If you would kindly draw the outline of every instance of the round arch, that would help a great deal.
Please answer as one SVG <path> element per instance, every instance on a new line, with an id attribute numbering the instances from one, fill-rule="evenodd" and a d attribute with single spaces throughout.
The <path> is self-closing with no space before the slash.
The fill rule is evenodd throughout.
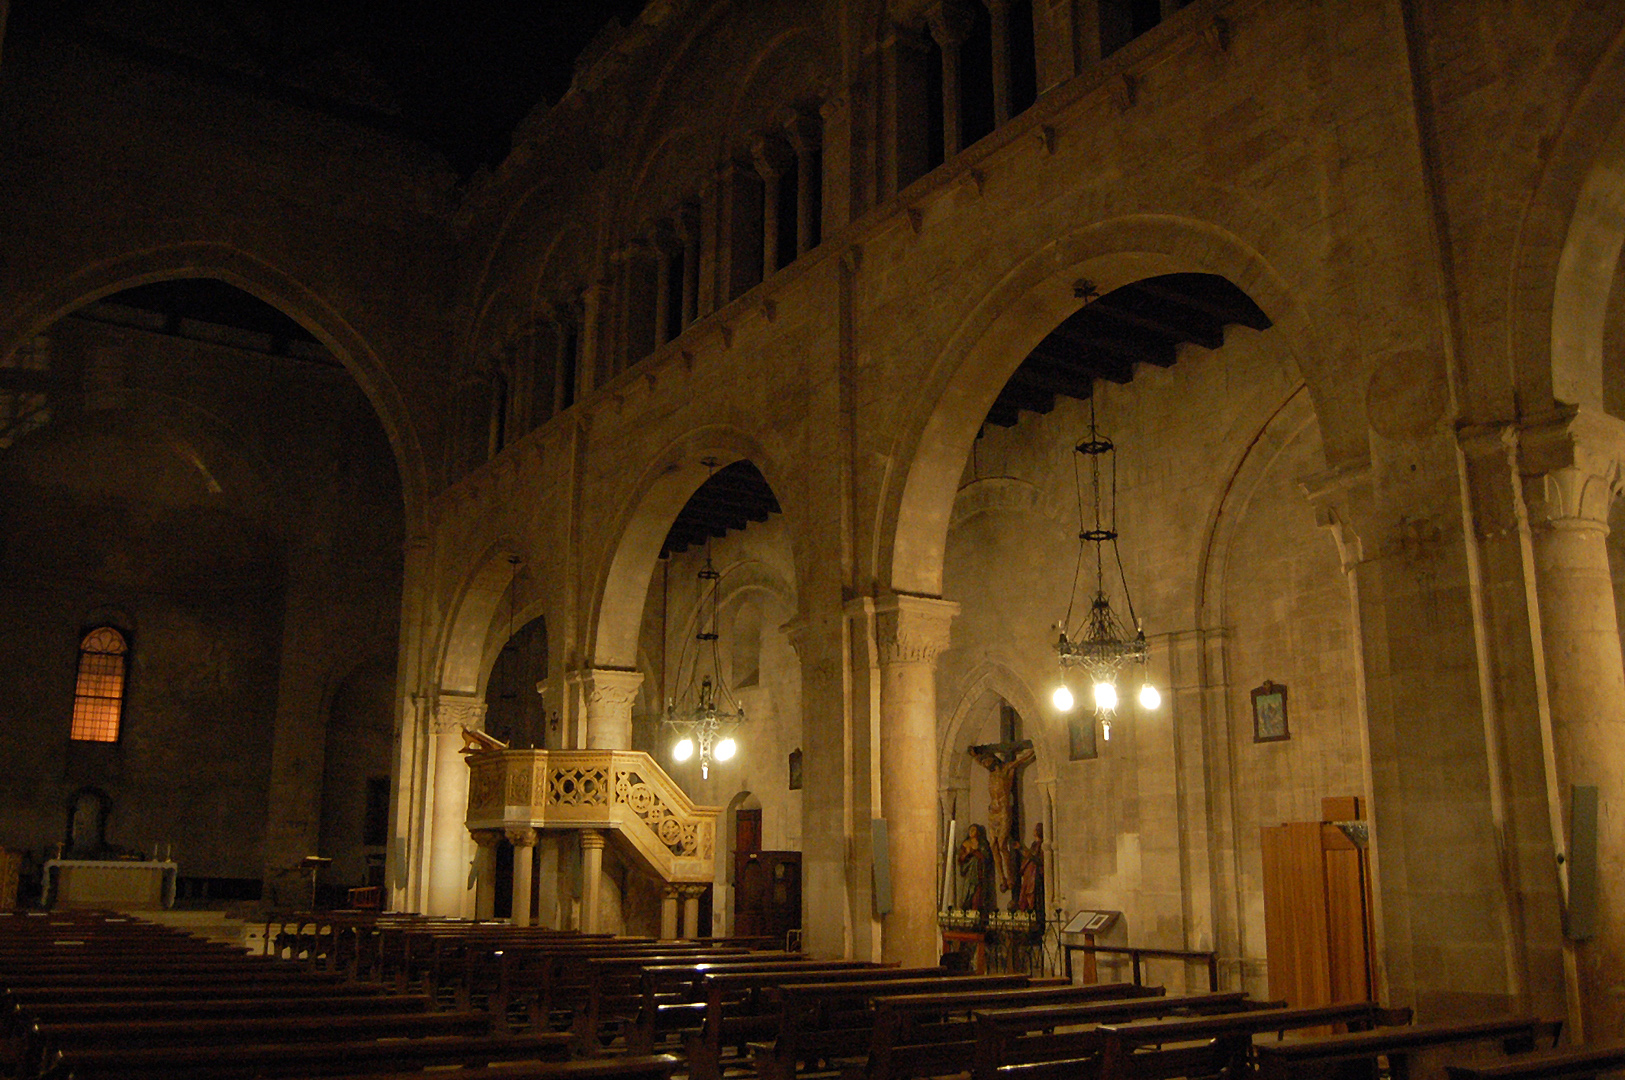
<path id="1" fill-rule="evenodd" d="M 153 282 L 189 278 L 214 278 L 241 289 L 293 318 L 339 359 L 367 396 L 395 453 L 409 534 L 419 529 L 427 492 L 427 476 L 423 451 L 403 398 L 375 350 L 333 307 L 303 282 L 260 258 L 229 245 L 198 242 L 134 252 L 86 266 L 54 284 L 0 325 L 0 356 L 8 355 L 29 339 L 78 308 L 125 289 Z"/>
<path id="2" fill-rule="evenodd" d="M 715 426 L 697 429 L 673 441 L 646 467 L 631 489 L 615 519 L 613 548 L 596 577 L 587 653 L 596 668 L 632 670 L 636 665 L 643 609 L 661 546 L 678 513 L 709 475 L 701 460 L 713 456 L 721 467 L 743 459 L 755 464 L 776 494 L 784 491 L 781 471 L 756 440 L 737 429 Z"/>
<path id="3" fill-rule="evenodd" d="M 449 606 L 452 616 L 447 620 L 439 649 L 438 688 L 443 693 L 474 695 L 482 690 L 496 653 L 489 648 L 490 628 L 511 583 L 525 563 L 518 542 L 511 538 L 503 538 L 494 542 L 472 563 L 472 567 Z"/>
<path id="4" fill-rule="evenodd" d="M 943 787 L 968 785 L 971 778 L 969 758 L 954 752 L 954 748 L 979 699 L 990 692 L 999 696 L 1035 727 L 1031 736 L 1036 750 L 1035 779 L 1041 784 L 1056 779 L 1056 762 L 1065 758 L 1064 749 L 1057 744 L 1054 730 L 1043 722 L 1047 714 L 1039 705 L 1038 699 L 1026 682 L 1007 665 L 988 660 L 978 667 L 966 682 L 954 705 L 938 749 L 938 782 Z"/>
<path id="5" fill-rule="evenodd" d="M 978 429 L 1005 382 L 1039 341 L 1081 305 L 1074 284 L 1086 279 L 1101 295 L 1143 278 L 1171 273 L 1196 272 L 1224 275 L 1265 310 L 1308 383 L 1312 401 L 1322 397 L 1304 359 L 1317 354 L 1310 324 L 1285 285 L 1260 255 L 1220 228 L 1192 219 L 1133 214 L 1084 227 L 1037 251 L 1015 267 L 969 312 L 937 359 L 920 409 L 898 441 L 896 459 L 910 462 L 898 486 L 882 494 L 874 560 L 877 577 L 896 592 L 940 596 L 946 541 L 958 483 Z"/>

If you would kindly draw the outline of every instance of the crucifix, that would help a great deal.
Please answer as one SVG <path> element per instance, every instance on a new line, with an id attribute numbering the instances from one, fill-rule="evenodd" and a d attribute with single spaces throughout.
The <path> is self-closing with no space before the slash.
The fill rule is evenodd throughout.
<path id="1" fill-rule="evenodd" d="M 1019 842 L 1016 831 L 1019 826 L 1019 806 L 1016 787 L 1020 772 L 1036 758 L 1032 740 L 1008 740 L 998 743 L 973 745 L 967 750 L 981 766 L 988 770 L 989 784 L 988 816 L 989 820 L 989 842 L 993 854 L 997 877 L 997 888 L 1003 892 L 1011 892 L 1013 879 L 1011 844 Z"/>

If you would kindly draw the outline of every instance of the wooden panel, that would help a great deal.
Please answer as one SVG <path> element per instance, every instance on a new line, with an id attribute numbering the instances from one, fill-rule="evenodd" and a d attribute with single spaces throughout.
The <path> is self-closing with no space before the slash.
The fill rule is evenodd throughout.
<path id="1" fill-rule="evenodd" d="M 1321 821 L 1326 822 L 1344 822 L 1364 819 L 1360 798 L 1356 796 L 1343 796 L 1322 798 L 1322 810 Z"/>
<path id="2" fill-rule="evenodd" d="M 1368 919 L 1365 861 L 1364 852 L 1357 847 L 1334 825 L 1321 825 L 1327 910 L 1329 985 L 1330 1001 L 1334 1003 L 1372 1000 L 1369 976 Z"/>
<path id="3" fill-rule="evenodd" d="M 1267 961 L 1270 997 L 1285 1000 L 1290 1006 L 1303 1007 L 1327 1004 L 1332 1001 L 1327 919 L 1326 881 L 1323 869 L 1321 826 L 1319 822 L 1300 822 L 1262 828 Z"/>

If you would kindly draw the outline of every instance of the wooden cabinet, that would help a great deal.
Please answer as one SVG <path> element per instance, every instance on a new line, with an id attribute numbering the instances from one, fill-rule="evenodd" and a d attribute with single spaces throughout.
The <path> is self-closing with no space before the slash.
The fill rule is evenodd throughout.
<path id="1" fill-rule="evenodd" d="M 1263 875 L 1269 995 L 1296 1007 L 1373 1000 L 1375 983 L 1373 963 L 1370 880 L 1362 809 L 1357 798 L 1324 799 L 1323 821 L 1290 823 L 1262 828 Z"/>

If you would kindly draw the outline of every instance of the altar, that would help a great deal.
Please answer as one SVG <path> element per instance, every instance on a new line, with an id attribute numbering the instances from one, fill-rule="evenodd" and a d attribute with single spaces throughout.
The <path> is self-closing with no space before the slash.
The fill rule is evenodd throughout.
<path id="1" fill-rule="evenodd" d="M 174 900 L 178 865 L 172 861 L 52 859 L 45 862 L 43 870 L 42 903 L 45 908 L 105 908 L 125 910 L 153 910 L 172 907 Z"/>

